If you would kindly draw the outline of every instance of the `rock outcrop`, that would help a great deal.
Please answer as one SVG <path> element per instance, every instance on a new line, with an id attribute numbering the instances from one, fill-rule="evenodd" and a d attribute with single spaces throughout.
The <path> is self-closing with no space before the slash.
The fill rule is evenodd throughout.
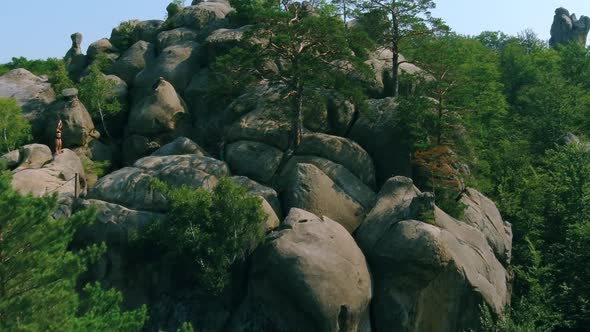
<path id="1" fill-rule="evenodd" d="M 176 156 L 152 156 L 143 158 L 134 163 L 133 167 L 126 167 L 109 174 L 99 180 L 89 193 L 87 197 L 122 205 L 128 208 L 158 212 L 166 211 L 168 205 L 163 195 L 152 190 L 150 186 L 151 178 L 157 178 L 172 186 L 180 186 L 184 185 L 196 188 L 212 189 L 217 183 L 220 177 L 229 175 L 229 169 L 225 163 L 211 158 L 194 155 L 180 155 Z"/>
<path id="2" fill-rule="evenodd" d="M 76 96 L 54 103 L 44 118 L 44 122 L 46 123 L 44 141 L 52 145 L 54 144 L 55 134 L 55 128 L 60 118 L 63 124 L 62 135 L 62 141 L 63 147 L 70 148 L 84 146 L 88 145 L 91 140 L 100 137 L 100 133 L 95 128 L 91 117 L 84 105 Z"/>
<path id="3" fill-rule="evenodd" d="M 24 146 L 21 152 L 21 156 L 18 167 L 12 172 L 12 185 L 14 189 L 23 194 L 31 193 L 35 196 L 39 196 L 56 193 L 58 197 L 58 208 L 53 214 L 54 217 L 68 217 L 71 215 L 75 199 L 76 188 L 75 175 L 79 175 L 79 182 L 77 185 L 79 195 L 84 193 L 86 189 L 84 170 L 81 162 L 78 156 L 72 151 L 68 149 L 64 149 L 62 153 L 51 159 L 51 152 L 47 146 L 36 144 Z"/>
<path id="4" fill-rule="evenodd" d="M 480 229 L 454 219 L 435 206 L 432 194 L 420 192 L 408 178 L 396 177 L 387 181 L 380 192 L 375 206 L 354 236 L 369 262 L 374 282 L 374 297 L 371 308 L 374 327 L 378 331 L 460 331 L 478 328 L 479 322 L 479 305 L 486 304 L 495 315 L 502 313 L 510 298 L 509 283 L 512 275 L 501 264 L 484 233 Z M 478 222 L 490 222 L 479 218 Z"/>
<path id="5" fill-rule="evenodd" d="M 371 280 L 364 256 L 348 232 L 337 223 L 327 218 L 321 218 L 304 210 L 292 209 L 285 220 L 281 229 L 269 235 L 265 244 L 258 248 L 253 257 L 249 275 L 248 293 L 240 308 L 234 316 L 229 331 L 354 331 L 371 332 L 369 310 L 369 304 L 372 296 Z"/>
<path id="6" fill-rule="evenodd" d="M 83 35 L 77 32 L 71 35 L 72 45 L 70 49 L 67 52 L 64 58 L 65 65 L 70 77 L 74 81 L 78 81 L 87 64 L 87 57 L 82 53 L 81 46 Z"/>
<path id="7" fill-rule="evenodd" d="M 22 107 L 23 114 L 32 126 L 33 135 L 36 140 L 41 141 L 45 127 L 44 118 L 47 108 L 56 100 L 56 96 L 49 82 L 45 79 L 39 77 L 24 69 L 14 69 L 0 77 L 0 98 L 15 98 L 18 105 Z"/>
<path id="8" fill-rule="evenodd" d="M 579 20 L 577 18 L 575 14 L 570 14 L 568 10 L 562 7 L 555 9 L 555 14 L 551 28 L 551 37 L 549 41 L 550 46 L 555 47 L 559 45 L 564 45 L 573 41 L 583 46 L 586 46 L 587 37 L 590 30 L 590 18 L 586 16 L 581 16 Z"/>
<path id="9" fill-rule="evenodd" d="M 111 73 L 123 79 L 130 87 L 133 83 L 136 75 L 146 67 L 146 65 L 150 65 L 156 58 L 155 48 L 153 44 L 143 41 L 138 41 L 129 48 L 123 54 L 113 65 L 110 69 L 110 73 Z"/>

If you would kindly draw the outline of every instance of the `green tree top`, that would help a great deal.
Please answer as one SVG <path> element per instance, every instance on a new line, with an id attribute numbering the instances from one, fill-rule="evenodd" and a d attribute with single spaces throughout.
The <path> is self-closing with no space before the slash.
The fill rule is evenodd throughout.
<path id="1" fill-rule="evenodd" d="M 31 135 L 31 126 L 22 114 L 21 106 L 19 106 L 14 98 L 0 98 L 0 143 L 1 149 L 7 152 L 15 149 L 30 139 Z"/>

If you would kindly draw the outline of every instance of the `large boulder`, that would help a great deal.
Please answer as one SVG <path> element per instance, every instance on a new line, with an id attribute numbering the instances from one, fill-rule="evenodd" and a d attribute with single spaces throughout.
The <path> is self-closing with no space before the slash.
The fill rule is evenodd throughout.
<path id="1" fill-rule="evenodd" d="M 253 195 L 262 197 L 263 199 L 267 201 L 274 211 L 276 215 L 280 218 L 282 217 L 282 211 L 277 192 L 273 189 L 260 184 L 257 182 L 247 177 L 243 176 L 233 176 L 229 179 L 235 183 L 246 188 Z"/>
<path id="2" fill-rule="evenodd" d="M 284 227 L 268 236 L 266 243 L 257 249 L 252 259 L 247 297 L 233 318 L 229 331 L 293 331 L 370 332 L 369 304 L 372 296 L 370 275 L 363 255 L 350 235 L 341 225 L 327 218 L 322 218 L 300 209 L 292 209 L 284 222 Z"/>
<path id="3" fill-rule="evenodd" d="M 152 91 L 141 101 L 134 104 L 129 115 L 128 126 L 128 130 L 130 134 L 134 134 L 148 136 L 155 136 L 162 133 L 178 131 L 188 122 L 189 114 L 185 104 L 172 85 L 164 79 L 160 78 L 153 87 Z"/>
<path id="4" fill-rule="evenodd" d="M 375 188 L 375 170 L 372 159 L 366 151 L 358 144 L 346 138 L 319 133 L 305 133 L 302 141 L 296 152 L 299 155 L 315 155 L 327 159 L 344 166 L 371 188 Z"/>
<path id="5" fill-rule="evenodd" d="M 341 165 L 320 157 L 314 156 L 294 156 L 287 161 L 276 178 L 275 183 L 280 191 L 286 190 L 289 185 L 290 175 L 298 164 L 310 164 L 315 166 L 331 179 L 337 186 L 361 205 L 367 211 L 371 209 L 374 203 L 375 197 L 375 192 L 365 184 L 347 169 Z"/>
<path id="6" fill-rule="evenodd" d="M 427 193 L 421 193 L 408 178 L 396 177 L 386 182 L 380 192 L 375 206 L 355 235 L 357 242 L 365 254 L 370 265 L 374 282 L 374 297 L 371 308 L 374 327 L 377 331 L 462 331 L 479 328 L 480 305 L 487 305 L 495 315 L 501 315 L 510 298 L 510 274 L 502 265 L 489 245 L 484 233 L 476 228 L 452 218 L 434 205 L 434 195 Z"/>
<path id="7" fill-rule="evenodd" d="M 200 45 L 194 42 L 184 42 L 184 43 L 167 47 L 158 55 L 153 64 L 146 67 L 136 75 L 134 82 L 134 98 L 141 99 L 144 92 L 149 91 L 153 85 L 160 77 L 171 83 L 177 91 L 183 92 L 189 83 L 194 73 L 199 69 Z"/>
<path id="8" fill-rule="evenodd" d="M 342 225 L 352 234 L 363 220 L 367 211 L 359 202 L 349 195 L 322 171 L 314 165 L 310 164 L 301 163 L 293 167 L 290 172 L 283 181 L 287 183 L 281 195 L 284 208 L 287 210 L 291 208 L 300 208 L 319 215 L 324 215 L 334 220 Z"/>
<path id="9" fill-rule="evenodd" d="M 178 12 L 166 21 L 166 28 L 171 29 L 183 27 L 199 30 L 205 28 L 213 23 L 218 22 L 224 19 L 226 15 L 233 11 L 233 8 L 225 1 L 209 1 L 205 2 L 201 2 L 195 5 L 181 8 Z"/>
<path id="10" fill-rule="evenodd" d="M 288 148 L 290 140 L 290 122 L 280 115 L 281 114 L 272 109 L 258 109 L 243 116 L 229 127 L 226 138 L 227 142 L 241 141 L 239 140 L 257 141 L 274 147 L 284 151 Z"/>
<path id="11" fill-rule="evenodd" d="M 40 168 L 54 159 L 51 151 L 49 147 L 45 145 L 39 144 L 31 144 L 23 146 L 20 150 L 19 157 L 17 163 L 17 170 L 28 169 Z"/>
<path id="12" fill-rule="evenodd" d="M 56 96 L 50 84 L 47 80 L 36 76 L 30 72 L 24 69 L 14 69 L 0 77 L 0 98 L 15 98 L 18 105 L 22 107 L 24 117 L 32 124 L 33 136 L 37 139 L 43 136 L 44 126 L 44 114 L 49 105 L 56 100 Z"/>
<path id="13" fill-rule="evenodd" d="M 184 185 L 195 188 L 213 189 L 221 176 L 229 176 L 229 169 L 225 163 L 211 158 L 195 155 L 179 155 L 175 156 L 151 156 L 140 159 L 131 167 L 126 167 L 102 177 L 90 191 L 87 197 L 125 206 L 127 208 L 157 212 L 167 211 L 167 202 L 162 194 L 151 189 L 152 178 L 157 178 L 172 186 L 180 186 Z"/>
<path id="14" fill-rule="evenodd" d="M 133 84 L 136 75 L 146 67 L 155 61 L 156 55 L 154 45 L 145 41 L 138 41 L 125 51 L 121 57 L 114 63 L 109 72 L 123 79 L 129 86 Z"/>
<path id="15" fill-rule="evenodd" d="M 275 174 L 281 162 L 283 155 L 282 151 L 272 146 L 262 143 L 251 141 L 237 141 L 226 146 L 225 159 L 228 163 L 230 167 L 235 174 L 247 176 L 259 182 L 268 183 Z"/>
<path id="16" fill-rule="evenodd" d="M 93 199 L 83 200 L 80 204 L 80 208 L 85 209 L 91 207 L 95 208 L 96 212 L 96 218 L 94 223 L 79 230 L 76 236 L 77 240 L 86 243 L 96 243 L 105 242 L 109 247 L 114 246 L 124 246 L 132 242 L 137 233 L 143 231 L 152 223 L 162 222 L 165 218 L 164 214 L 157 213 L 146 211 L 134 210 L 115 204 Z"/>
<path id="17" fill-rule="evenodd" d="M 510 264 L 512 248 L 512 228 L 511 224 L 503 220 L 497 207 L 491 200 L 473 188 L 467 188 L 461 198 L 461 202 L 466 206 L 463 216 L 463 220 L 468 224 L 480 230 L 485 236 L 488 243 L 494 252 L 495 256 L 506 266 Z"/>
<path id="18" fill-rule="evenodd" d="M 399 175 L 408 176 L 412 175 L 411 159 L 410 154 L 411 150 L 406 137 L 407 133 L 403 131 L 402 115 L 399 111 L 397 101 L 393 98 L 387 98 L 383 99 L 374 99 L 368 101 L 369 108 L 368 115 L 362 113 L 351 129 L 349 137 L 356 142 L 366 150 L 372 158 L 375 164 L 376 176 L 377 185 L 383 184 L 390 177 Z"/>
<path id="19" fill-rule="evenodd" d="M 187 28 L 182 27 L 176 29 L 164 31 L 158 34 L 157 39 L 157 51 L 160 52 L 166 48 L 170 46 L 181 44 L 185 42 L 192 42 L 196 41 L 198 36 L 198 32 L 194 30 Z"/>
<path id="20" fill-rule="evenodd" d="M 141 21 L 136 23 L 134 28 L 133 35 L 135 41 L 145 41 L 154 44 L 156 43 L 158 34 L 161 30 L 164 21 L 160 20 L 147 20 L 145 21 Z"/>
<path id="21" fill-rule="evenodd" d="M 65 67 L 68 72 L 71 79 L 75 81 L 78 81 L 87 64 L 87 58 L 82 52 L 81 47 L 81 43 L 83 38 L 82 34 L 77 32 L 71 35 L 72 45 L 66 54 L 64 58 Z"/>
<path id="22" fill-rule="evenodd" d="M 144 136 L 136 135 L 132 135 L 125 138 L 122 145 L 122 153 L 121 158 L 124 165 L 131 165 L 136 161 L 141 158 L 149 155 L 159 149 L 162 145 L 159 143 Z"/>
<path id="23" fill-rule="evenodd" d="M 1 156 L 0 157 L 0 169 L 6 169 L 11 170 L 15 168 L 19 165 L 20 155 L 20 150 L 16 149 L 18 150 L 13 150 Z"/>
<path id="24" fill-rule="evenodd" d="M 163 146 L 150 155 L 155 156 L 178 155 L 184 155 L 189 154 L 203 156 L 208 156 L 208 154 L 197 144 L 191 140 L 185 137 L 179 137 L 171 142 Z"/>
<path id="25" fill-rule="evenodd" d="M 99 55 L 102 55 L 112 63 L 113 63 L 119 58 L 120 54 L 118 49 L 106 38 L 101 38 L 103 39 L 98 40 L 89 45 L 87 52 L 88 63 L 94 62 Z"/>
<path id="26" fill-rule="evenodd" d="M 18 167 L 13 171 L 12 180 L 12 185 L 14 189 L 23 194 L 30 193 L 35 196 L 41 196 L 56 193 L 58 197 L 58 209 L 52 213 L 54 217 L 68 217 L 71 215 L 74 202 L 76 198 L 76 189 L 78 189 L 78 195 L 82 194 L 86 191 L 84 169 L 82 163 L 77 155 L 72 150 L 64 149 L 60 154 L 56 156 L 51 162 L 45 163 L 39 168 L 22 168 Z M 78 173 L 79 184 L 76 187 L 75 176 Z M 29 163 L 29 166 L 37 166 L 41 163 L 34 165 Z M 49 149 L 45 146 L 45 152 Z"/>
<path id="27" fill-rule="evenodd" d="M 61 119 L 63 124 L 62 133 L 62 143 L 63 147 L 75 147 L 86 146 L 92 139 L 100 137 L 99 133 L 95 128 L 91 117 L 84 105 L 76 96 L 53 104 L 50 109 L 45 119 L 46 124 L 44 137 L 46 142 L 53 144 L 55 136 L 57 122 Z"/>
<path id="28" fill-rule="evenodd" d="M 559 45 L 565 45 L 572 41 L 577 43 L 582 46 L 586 45 L 587 36 L 590 30 L 590 18 L 586 16 L 581 16 L 579 20 L 577 18 L 575 14 L 570 14 L 567 9 L 560 7 L 555 10 L 555 14 L 550 32 L 551 36 L 549 42 L 550 46 L 555 47 Z"/>

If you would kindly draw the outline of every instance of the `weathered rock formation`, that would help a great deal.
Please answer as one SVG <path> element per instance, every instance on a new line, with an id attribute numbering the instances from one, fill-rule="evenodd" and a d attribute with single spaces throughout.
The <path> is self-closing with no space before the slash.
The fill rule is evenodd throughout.
<path id="1" fill-rule="evenodd" d="M 555 14 L 551 28 L 551 37 L 549 41 L 550 46 L 555 47 L 558 45 L 564 45 L 573 41 L 581 45 L 585 46 L 586 44 L 588 32 L 590 31 L 590 18 L 586 16 L 581 16 L 579 20 L 577 18 L 575 14 L 570 14 L 568 10 L 562 7 L 555 9 Z"/>
<path id="2" fill-rule="evenodd" d="M 0 77 L 0 98 L 15 98 L 18 105 L 22 107 L 23 114 L 32 126 L 33 135 L 36 140 L 40 141 L 42 138 L 45 124 L 44 119 L 45 112 L 50 105 L 56 100 L 56 95 L 47 80 L 39 77 L 24 69 L 15 69 Z"/>
<path id="3" fill-rule="evenodd" d="M 364 256 L 353 239 L 342 226 L 326 217 L 321 218 L 304 210 L 292 209 L 283 223 L 283 228 L 268 236 L 267 242 L 255 252 L 249 274 L 248 293 L 240 308 L 234 316 L 229 331 L 326 331 L 367 332 L 371 331 L 369 305 L 372 296 L 371 279 Z"/>
<path id="4" fill-rule="evenodd" d="M 70 77 L 74 81 L 78 81 L 81 75 L 87 64 L 87 57 L 82 53 L 81 46 L 83 35 L 77 32 L 71 35 L 72 45 L 66 54 L 64 58 L 65 65 Z"/>
<path id="5" fill-rule="evenodd" d="M 75 175 L 78 174 L 79 183 L 77 185 L 78 190 L 78 195 L 85 193 L 86 189 L 85 175 L 82 163 L 76 154 L 72 151 L 68 149 L 64 149 L 62 153 L 53 157 L 50 149 L 46 146 L 38 144 L 33 144 L 22 147 L 19 154 L 19 160 L 12 165 L 16 167 L 12 172 L 12 187 L 22 194 L 30 193 L 36 196 L 46 195 L 56 193 L 58 197 L 58 208 L 53 214 L 54 217 L 68 217 L 71 215 L 76 197 L 75 192 L 76 186 Z"/>
<path id="6" fill-rule="evenodd" d="M 497 227 L 498 216 L 491 216 L 495 221 L 482 216 L 482 210 L 492 211 L 492 206 L 482 206 L 468 213 L 469 224 L 454 219 L 435 206 L 432 194 L 420 192 L 407 177 L 394 177 L 386 182 L 380 192 L 375 206 L 357 232 L 355 236 L 369 263 L 374 281 L 374 297 L 371 308 L 375 331 L 462 331 L 477 328 L 479 323 L 479 305 L 486 304 L 495 315 L 502 313 L 510 298 L 509 283 L 512 275 L 501 264 L 510 248 L 502 248 L 502 256 L 497 258 L 498 246 L 491 247 L 490 243 L 510 244 L 510 233 L 505 231 L 487 236 L 480 229 Z M 469 209 L 473 209 L 476 203 L 472 202 Z"/>

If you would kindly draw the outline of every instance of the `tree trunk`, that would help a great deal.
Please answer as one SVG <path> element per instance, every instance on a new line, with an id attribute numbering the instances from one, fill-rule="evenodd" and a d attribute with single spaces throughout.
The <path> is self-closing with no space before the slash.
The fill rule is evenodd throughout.
<path id="1" fill-rule="evenodd" d="M 291 128 L 292 131 L 291 136 L 291 150 L 296 151 L 301 143 L 303 134 L 302 132 L 303 128 L 303 91 L 302 87 L 298 87 L 297 92 L 294 97 L 293 112 Z"/>
<path id="2" fill-rule="evenodd" d="M 111 136 L 107 129 L 104 118 L 104 113 L 103 115 L 102 109 L 99 104 L 99 106 L 98 108 L 101 119 L 102 126 L 105 132 L 110 141 L 112 138 Z"/>
<path id="3" fill-rule="evenodd" d="M 392 60 L 391 87 L 391 91 L 390 93 L 392 97 L 397 97 L 399 93 L 399 76 L 398 72 L 399 68 L 399 54 L 397 50 L 397 46 L 392 49 L 393 55 Z"/>

